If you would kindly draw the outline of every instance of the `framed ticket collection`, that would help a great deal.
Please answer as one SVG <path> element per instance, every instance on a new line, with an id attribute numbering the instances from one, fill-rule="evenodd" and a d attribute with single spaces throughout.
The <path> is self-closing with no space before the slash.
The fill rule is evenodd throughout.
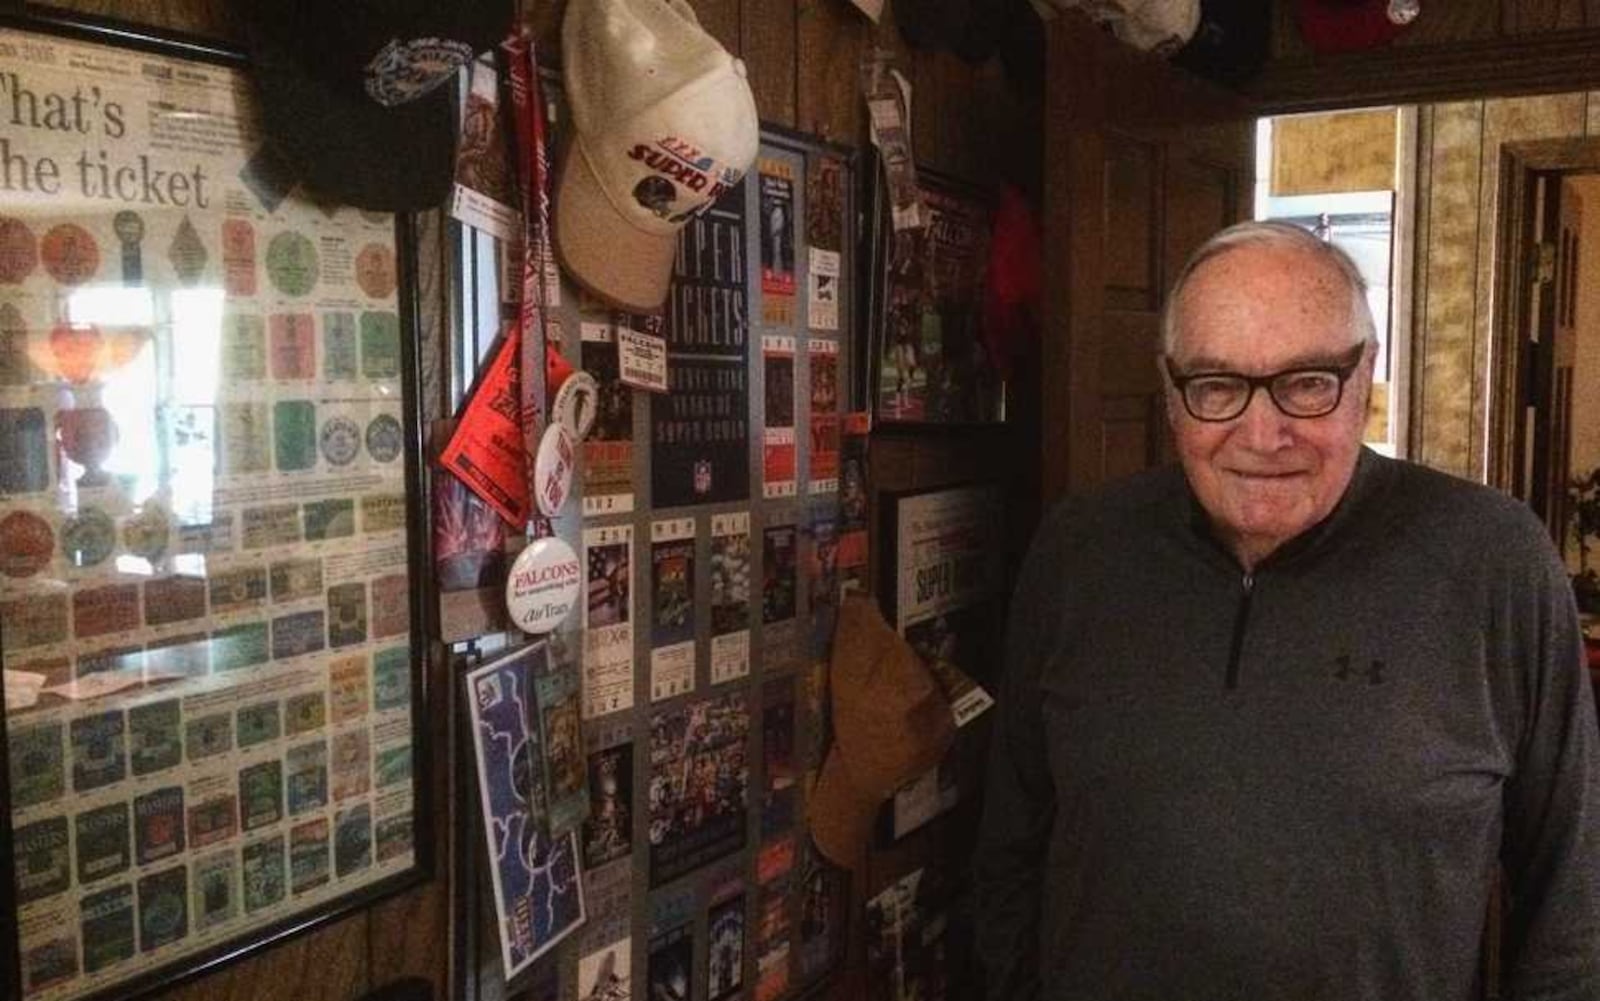
<path id="1" fill-rule="evenodd" d="M 0 400 L 0 651 L 5 673 L 0 780 L 0 966 L 5 996 L 40 1001 L 132 997 L 420 880 L 430 847 L 420 841 L 421 655 L 422 532 L 407 220 L 300 199 L 259 139 L 244 72 L 227 54 L 11 21 L 0 24 Z"/>
<path id="2" fill-rule="evenodd" d="M 618 313 L 564 281 L 544 303 L 546 342 L 595 379 L 597 412 L 555 533 L 572 542 L 584 583 L 577 610 L 539 648 L 519 647 L 472 669 L 467 686 L 488 818 L 461 813 L 462 843 L 502 844 L 527 812 L 497 787 L 497 749 L 541 743 L 544 789 L 587 784 L 574 824 L 582 891 L 546 908 L 565 872 L 568 835 L 548 794 L 550 877 L 542 882 L 502 851 L 474 848 L 485 896 L 461 997 L 632 997 L 768 1001 L 814 993 L 844 960 L 848 880 L 814 851 L 806 834 L 806 792 L 828 746 L 823 707 L 834 610 L 843 584 L 866 585 L 865 416 L 856 412 L 853 205 L 857 164 L 850 151 L 766 126 L 756 161 L 741 182 L 682 229 L 664 311 L 652 317 Z M 497 717 L 528 692 L 546 720 L 545 691 L 574 678 L 582 743 L 575 759 L 560 727 L 522 728 Z M 661 340 L 659 380 L 630 377 L 642 365 L 631 343 L 642 335 Z M 558 759 L 582 762 L 582 783 L 556 779 Z"/>

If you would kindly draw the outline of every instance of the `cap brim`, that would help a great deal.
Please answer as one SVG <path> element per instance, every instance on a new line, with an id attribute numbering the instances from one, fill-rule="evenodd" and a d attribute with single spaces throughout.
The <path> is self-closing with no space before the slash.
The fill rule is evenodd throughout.
<path id="1" fill-rule="evenodd" d="M 1137 8 L 1114 25 L 1114 33 L 1124 42 L 1143 51 L 1155 50 L 1174 51 L 1188 43 L 1197 30 L 1200 20 L 1199 1 L 1187 2 L 1146 4 Z"/>
<path id="2" fill-rule="evenodd" d="M 580 146 L 582 138 L 574 137 L 563 156 L 556 198 L 554 226 L 554 244 L 559 261 L 568 274 L 582 288 L 597 297 L 630 313 L 659 313 L 666 301 L 677 244 L 676 236 L 645 232 L 628 222 L 610 202 Z"/>
<path id="3" fill-rule="evenodd" d="M 315 193 L 358 208 L 380 211 L 416 211 L 436 207 L 445 201 L 452 185 L 457 134 L 454 87 L 447 83 L 415 100 L 390 107 L 344 93 L 298 68 L 294 54 L 269 31 L 247 19 L 246 25 L 265 138 L 301 184 Z"/>
<path id="4" fill-rule="evenodd" d="M 819 851 L 832 862 L 845 868 L 859 868 L 864 861 L 881 800 L 862 791 L 851 778 L 836 744 L 827 754 L 808 802 L 808 821 L 813 839 Z"/>

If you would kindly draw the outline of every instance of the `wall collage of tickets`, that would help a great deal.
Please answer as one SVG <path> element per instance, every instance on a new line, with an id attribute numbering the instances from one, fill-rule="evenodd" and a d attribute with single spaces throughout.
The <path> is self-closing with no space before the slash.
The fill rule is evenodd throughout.
<path id="1" fill-rule="evenodd" d="M 580 497 L 556 523 L 557 534 L 577 542 L 585 587 L 570 621 L 545 647 L 520 649 L 471 672 L 469 684 L 479 743 L 480 779 L 500 900 L 500 946 L 507 976 L 535 982 L 532 996 L 775 1001 L 826 975 L 841 958 L 844 880 L 810 850 L 801 798 L 807 773 L 821 767 L 823 676 L 837 595 L 845 581 L 866 584 L 865 423 L 847 409 L 852 359 L 847 228 L 852 164 L 830 151 L 770 135 L 746 180 L 682 231 L 668 303 L 660 318 L 611 313 L 564 283 L 547 306 L 547 335 L 598 382 L 598 415 L 582 446 L 574 490 Z M 617 342 L 633 329 L 666 339 L 668 394 L 650 394 L 622 383 Z M 512 790 L 522 743 L 537 745 L 534 806 Z M 572 717 L 581 718 L 583 773 L 569 747 Z M 572 812 L 563 801 L 586 785 L 588 801 Z"/>

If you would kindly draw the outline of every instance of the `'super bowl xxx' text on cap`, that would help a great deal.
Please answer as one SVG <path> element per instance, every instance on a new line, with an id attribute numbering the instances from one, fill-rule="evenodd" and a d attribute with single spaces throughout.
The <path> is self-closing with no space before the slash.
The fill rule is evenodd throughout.
<path id="1" fill-rule="evenodd" d="M 1300 0 L 1297 6 L 1297 15 L 1302 35 L 1314 51 L 1321 53 L 1332 53 L 1356 51 L 1384 45 L 1401 33 L 1416 17 L 1421 7 L 1417 0 Z"/>
<path id="2" fill-rule="evenodd" d="M 841 602 L 834 638 L 829 680 L 834 738 L 809 801 L 808 820 L 817 848 L 834 863 L 851 868 L 862 861 L 879 806 L 898 789 L 937 765 L 954 738 L 955 724 L 949 703 L 930 671 L 905 639 L 894 632 L 868 597 L 850 594 Z"/>
<path id="3" fill-rule="evenodd" d="M 556 195 L 554 244 L 562 265 L 580 286 L 614 305 L 633 312 L 658 312 L 666 298 L 679 229 L 694 215 L 737 184 L 756 157 L 760 124 L 743 65 L 702 28 L 685 0 L 570 0 L 563 25 L 564 78 L 574 130 L 565 152 Z"/>
<path id="4" fill-rule="evenodd" d="M 362 208 L 385 211 L 421 210 L 443 203 L 452 182 L 457 131 L 456 96 L 449 84 L 459 67 L 498 44 L 511 27 L 511 0 L 259 0 L 235 5 L 242 15 L 266 143 L 301 183 L 317 195 Z"/>

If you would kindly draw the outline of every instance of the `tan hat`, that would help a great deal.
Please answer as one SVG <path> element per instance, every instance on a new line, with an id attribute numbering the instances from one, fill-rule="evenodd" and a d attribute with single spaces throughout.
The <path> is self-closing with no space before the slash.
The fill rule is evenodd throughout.
<path id="1" fill-rule="evenodd" d="M 1169 55 L 1187 43 L 1197 33 L 1201 20 L 1201 0 L 1033 0 L 1036 10 L 1043 3 L 1062 9 L 1079 8 L 1095 22 L 1108 27 L 1119 40 L 1138 49 Z M 1048 17 L 1054 13 L 1041 11 L 1041 16 Z"/>
<path id="2" fill-rule="evenodd" d="M 878 808 L 896 790 L 938 764 L 953 739 L 955 726 L 949 703 L 920 657 L 885 621 L 870 598 L 850 594 L 841 603 L 834 640 L 830 682 L 834 739 L 809 800 L 808 817 L 812 835 L 821 853 L 837 864 L 853 867 L 862 860 Z"/>
<path id="3" fill-rule="evenodd" d="M 1141 50 L 1169 54 L 1180 48 L 1192 38 L 1199 26 L 1201 14 L 1199 0 L 1103 0 L 1089 5 L 1101 12 L 1116 36 L 1125 43 Z"/>
<path id="4" fill-rule="evenodd" d="M 666 297 L 679 232 L 690 218 L 735 186 L 756 159 L 760 123 L 743 65 L 706 32 L 685 0 L 570 0 L 563 26 L 564 79 L 573 117 L 573 136 L 565 152 L 556 197 L 554 235 L 559 260 L 578 284 L 614 305 L 633 312 L 658 312 Z"/>

